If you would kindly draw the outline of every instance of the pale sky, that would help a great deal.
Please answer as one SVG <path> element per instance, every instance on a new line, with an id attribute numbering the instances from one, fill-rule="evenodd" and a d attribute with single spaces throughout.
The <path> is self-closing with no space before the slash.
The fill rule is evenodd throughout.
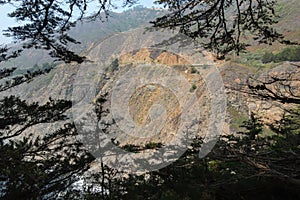
<path id="1" fill-rule="evenodd" d="M 13 40 L 10 38 L 6 37 L 1 34 L 3 33 L 2 31 L 6 29 L 10 26 L 15 26 L 19 24 L 13 19 L 8 17 L 7 14 L 14 10 L 12 6 L 10 5 L 1 5 L 0 8 L 0 44 L 7 44 L 11 42 Z M 154 6 L 153 1 L 154 0 L 139 0 L 139 3 L 136 5 L 142 5 L 146 7 L 150 7 Z M 116 4 L 122 5 L 122 0 L 115 0 Z M 120 12 L 125 9 L 120 8 L 120 9 L 115 10 L 113 11 Z"/>
<path id="2" fill-rule="evenodd" d="M 8 5 L 1 5 L 0 8 L 0 32 L 1 30 L 0 39 L 0 44 L 10 43 L 11 39 L 6 37 L 2 35 L 2 30 L 8 29 L 6 28 L 9 26 L 14 26 L 19 24 L 13 19 L 8 17 L 7 14 L 13 11 L 13 7 Z"/>

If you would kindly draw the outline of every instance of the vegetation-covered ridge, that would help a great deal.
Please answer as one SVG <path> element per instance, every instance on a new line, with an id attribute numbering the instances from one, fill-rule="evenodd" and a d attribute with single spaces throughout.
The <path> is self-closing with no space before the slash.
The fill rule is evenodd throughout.
<path id="1" fill-rule="evenodd" d="M 224 131 L 214 147 L 206 157 L 199 159 L 199 153 L 204 142 L 205 130 L 210 121 L 210 97 L 200 72 L 201 67 L 209 69 L 209 65 L 191 66 L 178 56 L 165 50 L 138 49 L 113 59 L 106 67 L 102 65 L 95 74 L 96 61 L 103 55 L 103 51 L 113 51 L 117 48 L 110 43 L 106 46 L 100 41 L 110 34 L 144 25 L 148 17 L 155 17 L 160 11 L 139 8 L 127 11 L 127 15 L 115 14 L 124 18 L 102 24 L 104 33 L 92 28 L 99 22 L 92 22 L 87 29 L 63 27 L 62 34 L 51 35 L 66 17 L 71 15 L 58 7 L 65 1 L 47 0 L 19 1 L 22 6 L 13 15 L 18 18 L 32 16 L 33 23 L 24 28 L 34 30 L 18 35 L 19 28 L 12 30 L 16 37 L 34 40 L 29 45 L 40 47 L 46 44 L 50 51 L 55 51 L 53 56 L 65 62 L 59 65 L 51 64 L 30 51 L 26 61 L 41 60 L 41 63 L 31 63 L 22 70 L 22 61 L 10 60 L 10 67 L 4 61 L 9 55 L 0 58 L 0 189 L 0 199 L 47 199 L 156 200 L 187 200 L 276 199 L 300 199 L 300 62 L 279 62 L 275 67 L 270 63 L 263 63 L 262 58 L 265 52 L 272 52 L 274 58 L 289 59 L 289 56 L 298 51 L 298 47 L 283 49 L 277 45 L 271 46 L 272 50 L 249 48 L 250 52 L 239 57 L 234 52 L 241 49 L 235 34 L 239 32 L 238 26 L 233 27 L 233 32 L 226 28 L 226 16 L 224 12 L 231 3 L 256 2 L 263 6 L 273 5 L 272 1 L 246 0 L 233 1 L 229 0 L 202 1 L 180 0 L 161 0 L 161 4 L 169 4 L 174 13 L 159 22 L 174 23 L 186 33 L 197 38 L 203 29 L 189 29 L 194 22 L 199 22 L 199 28 L 205 26 L 209 44 L 221 55 L 231 49 L 236 60 L 230 62 L 220 61 L 217 65 L 223 80 L 227 96 L 228 109 Z M 91 153 L 103 146 L 103 138 L 89 133 L 82 135 L 81 128 L 86 128 L 94 133 L 93 128 L 77 126 L 77 121 L 71 118 L 70 109 L 78 102 L 71 102 L 73 95 L 82 99 L 87 93 L 77 92 L 74 88 L 77 73 L 81 70 L 85 73 L 91 68 L 93 73 L 88 73 L 87 80 L 97 80 L 95 98 L 89 100 L 89 107 L 94 113 L 86 113 L 85 107 L 80 107 L 78 112 L 84 120 L 91 116 L 95 125 L 95 129 L 100 132 L 113 144 L 134 155 L 161 150 L 174 137 L 179 120 L 181 108 L 171 91 L 153 84 L 148 87 L 140 87 L 130 97 L 128 104 L 129 114 L 136 123 L 143 124 L 149 122 L 149 113 L 153 115 L 161 114 L 160 110 L 149 111 L 156 100 L 167 108 L 171 120 L 162 127 L 161 135 L 156 135 L 149 140 L 142 137 L 145 132 L 139 132 L 135 135 L 122 134 L 111 112 L 111 95 L 114 87 L 120 78 L 135 66 L 145 62 L 153 64 L 164 64 L 181 74 L 190 86 L 187 94 L 197 94 L 202 113 L 196 121 L 202 124 L 190 144 L 185 146 L 187 150 L 173 163 L 155 170 L 137 174 L 131 174 L 107 164 L 104 160 L 102 150 L 96 160 Z M 72 42 L 72 38 L 68 38 L 64 31 L 68 29 L 77 31 L 73 35 L 91 32 L 83 46 L 93 47 L 81 55 L 90 58 L 95 58 L 95 62 L 84 66 L 74 63 L 67 63 L 75 60 L 80 63 L 82 58 L 71 53 L 63 50 L 65 45 L 55 49 L 57 42 Z M 298 30 L 299 20 L 290 16 L 298 16 L 299 0 L 288 1 L 284 0 L 277 9 L 281 11 L 289 22 L 283 21 L 283 28 L 292 28 L 291 36 Z M 255 13 L 258 20 L 267 19 L 267 25 L 273 24 L 269 20 L 273 7 L 263 7 L 259 12 L 246 5 L 247 11 Z M 259 25 L 252 31 L 262 34 L 262 42 L 270 34 L 279 39 L 283 39 L 268 27 L 262 31 Z M 150 166 L 158 159 L 166 161 L 170 152 L 166 151 L 164 155 L 151 160 L 136 159 L 136 164 Z M 79 9 L 79 15 L 91 1 L 67 1 L 73 5 L 69 8 Z M 195 8 L 201 4 L 212 6 L 211 12 L 180 12 Z M 138 35 L 124 38 L 127 43 L 145 42 L 145 38 Z M 58 18 L 50 18 L 48 22 L 40 23 L 47 16 L 52 17 L 58 14 Z M 124 40 L 115 40 L 118 46 L 122 47 Z M 253 28 L 255 21 L 243 24 Z M 60 40 L 47 41 L 48 36 L 52 39 L 61 36 Z M 111 1 L 96 1 L 105 6 Z M 267 67 L 263 71 L 257 71 L 257 66 Z M 210 30 L 222 30 L 212 36 Z M 82 144 L 82 136 L 90 143 Z M 252 13 L 248 15 L 238 20 L 249 19 Z M 176 150 L 181 148 L 175 145 L 169 149 Z M 0 5 L 12 2 L 0 0 Z M 214 62 L 214 58 L 209 56 L 209 61 Z M 32 9 L 40 12 L 26 12 Z M 80 78 L 77 83 L 85 83 Z M 233 45 L 225 46 L 229 43 L 234 41 Z M 125 1 L 130 4 L 136 1 Z"/>

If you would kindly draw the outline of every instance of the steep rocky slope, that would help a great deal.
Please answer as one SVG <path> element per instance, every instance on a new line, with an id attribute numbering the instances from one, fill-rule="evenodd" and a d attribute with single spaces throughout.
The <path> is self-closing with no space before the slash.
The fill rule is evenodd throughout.
<path id="1" fill-rule="evenodd" d="M 202 69 L 212 64 L 219 68 L 224 84 L 227 89 L 227 109 L 226 122 L 223 132 L 225 134 L 238 131 L 242 121 L 247 119 L 249 114 L 253 112 L 260 114 L 266 122 L 271 123 L 280 118 L 282 111 L 278 106 L 254 98 L 246 94 L 232 89 L 246 82 L 248 77 L 257 73 L 255 69 L 232 62 L 216 61 L 213 56 L 208 53 L 201 55 L 205 58 L 203 63 L 194 63 L 202 67 L 193 66 L 183 58 L 168 49 L 154 49 L 146 48 L 148 43 L 150 44 L 156 39 L 139 35 L 131 35 L 118 39 L 115 34 L 113 40 L 106 38 L 109 43 L 105 44 L 104 38 L 110 34 L 143 25 L 152 17 L 158 16 L 160 11 L 147 10 L 130 11 L 124 14 L 117 14 L 121 20 L 111 21 L 103 24 L 100 32 L 94 27 L 99 26 L 97 22 L 79 25 L 73 32 L 74 36 L 86 41 L 83 47 L 89 47 L 84 51 L 90 61 L 81 65 L 73 64 L 60 64 L 48 74 L 40 76 L 31 82 L 23 84 L 0 95 L 17 95 L 30 101 L 46 102 L 49 98 L 74 100 L 72 98 L 85 97 L 83 91 L 74 92 L 74 84 L 85 84 L 90 88 L 90 82 L 97 81 L 93 92 L 94 98 L 90 100 L 91 106 L 105 95 L 106 101 L 103 105 L 105 109 L 111 109 L 113 89 L 118 82 L 117 81 L 134 67 L 143 64 L 163 65 L 175 69 L 189 84 L 188 93 L 197 94 L 201 111 L 198 122 L 200 128 L 196 130 L 197 134 L 203 136 L 209 122 L 211 103 L 210 95 L 205 86 L 205 81 L 200 73 Z M 139 125 L 145 125 L 150 124 L 152 119 L 167 116 L 169 120 L 159 128 L 161 132 L 149 140 L 121 134 L 117 125 L 106 127 L 106 131 L 112 133 L 111 138 L 115 138 L 122 144 L 130 143 L 139 145 L 151 142 L 162 142 L 171 140 L 178 127 L 180 114 L 184 111 L 179 105 L 177 100 L 170 90 L 155 84 L 138 88 L 127 103 L 131 118 Z M 101 118 L 103 124 L 114 124 L 114 116 L 106 115 Z M 290 63 L 278 64 L 276 70 L 283 72 L 291 67 Z M 285 14 L 286 19 L 291 19 L 297 15 L 294 10 Z M 45 61 L 32 51 L 27 59 L 34 57 Z M 129 25 L 124 25 L 122 20 L 129 21 L 134 21 Z M 18 61 L 11 61 L 15 64 L 25 58 L 20 57 Z M 85 76 L 81 80 L 79 75 L 83 72 Z M 165 111 L 160 107 L 155 105 L 165 105 Z M 298 30 L 296 21 L 293 29 Z M 259 74 L 269 73 L 267 69 Z M 78 111 L 84 113 L 84 109 Z M 68 114 L 72 117 L 72 111 Z M 144 44 L 139 47 L 138 43 Z M 288 7 L 284 7 L 285 12 Z M 89 33 L 92 35 L 84 35 Z"/>

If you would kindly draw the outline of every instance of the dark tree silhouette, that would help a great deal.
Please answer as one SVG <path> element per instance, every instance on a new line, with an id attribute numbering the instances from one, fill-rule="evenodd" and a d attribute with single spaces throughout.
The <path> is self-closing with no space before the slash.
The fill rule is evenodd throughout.
<path id="1" fill-rule="evenodd" d="M 76 44 L 80 42 L 69 36 L 68 31 L 72 27 L 74 27 L 77 21 L 83 19 L 89 13 L 88 19 L 94 19 L 104 17 L 109 15 L 109 10 L 114 6 L 111 0 L 88 1 L 84 0 L 59 1 L 55 0 L 18 1 L 13 0 L 0 1 L 0 6 L 6 4 L 10 4 L 14 6 L 15 10 L 9 14 L 9 16 L 19 21 L 24 23 L 24 25 L 13 27 L 9 27 L 6 31 L 5 35 L 13 38 L 17 41 L 21 41 L 24 48 L 33 48 L 50 50 L 50 55 L 62 61 L 67 62 L 74 61 L 80 63 L 84 61 L 84 56 L 79 55 L 69 48 L 68 44 L 72 43 Z M 2 45 L 0 48 L 0 61 L 15 57 L 19 54 L 22 49 L 8 53 L 8 47 Z M 124 7 L 129 6 L 135 3 L 135 0 L 124 0 Z M 103 11 L 106 15 L 100 15 Z"/>
<path id="2" fill-rule="evenodd" d="M 67 123 L 60 127 L 57 127 L 55 131 L 47 133 L 39 129 L 33 134 L 29 129 L 43 123 L 55 123 L 66 119 L 65 113 L 72 105 L 71 101 L 49 99 L 49 101 L 43 105 L 36 103 L 30 104 L 16 96 L 9 96 L 0 99 L 0 149 L 1 153 L 0 158 L 0 199 L 55 199 L 66 192 L 69 188 L 88 168 L 93 158 L 76 139 L 77 132 L 73 123 Z M 48 72 L 50 69 L 41 70 L 30 72 L 11 78 L 11 74 L 15 71 L 15 67 L 11 69 L 2 69 L 0 72 L 0 79 L 5 80 L 4 84 L 0 86 L 0 91 L 4 91 L 28 81 L 41 74 Z"/>
<path id="3" fill-rule="evenodd" d="M 40 132 L 32 134 L 28 129 L 42 123 L 51 123 L 65 119 L 64 112 L 71 107 L 71 102 L 62 100 L 51 100 L 44 105 L 38 105 L 37 103 L 29 104 L 17 97 L 11 96 L 0 100 L 0 144 L 1 154 L 0 158 L 1 162 L 0 167 L 1 198 L 8 199 L 37 199 L 46 198 L 51 199 L 56 197 L 78 179 L 88 168 L 89 164 L 93 159 L 84 149 L 81 143 L 76 141 L 76 130 L 74 125 L 69 123 L 51 133 Z"/>
<path id="4" fill-rule="evenodd" d="M 0 81 L 2 78 L 3 83 L 0 86 L 0 92 L 2 92 L 9 89 L 26 82 L 28 83 L 28 82 L 32 81 L 33 78 L 43 74 L 46 74 L 50 72 L 54 67 L 54 65 L 51 66 L 43 69 L 37 69 L 32 71 L 28 71 L 25 73 L 18 75 L 12 76 L 14 72 L 15 72 L 17 68 L 6 68 L 0 69 Z"/>

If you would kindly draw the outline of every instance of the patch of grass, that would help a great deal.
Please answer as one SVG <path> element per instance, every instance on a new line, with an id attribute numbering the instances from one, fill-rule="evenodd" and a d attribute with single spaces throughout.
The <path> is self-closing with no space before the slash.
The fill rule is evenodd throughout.
<path id="1" fill-rule="evenodd" d="M 279 64 L 277 63 L 272 62 L 268 63 L 264 63 L 262 62 L 263 56 L 265 51 L 260 50 L 255 52 L 250 52 L 244 53 L 237 57 L 231 56 L 231 59 L 233 63 L 241 64 L 246 67 L 250 69 L 255 71 L 265 69 L 270 69 L 275 67 Z"/>
<path id="2" fill-rule="evenodd" d="M 265 52 L 262 57 L 261 59 L 262 63 L 278 62 L 289 61 L 300 61 L 300 46 L 296 47 L 288 47 L 283 49 L 279 52 L 274 54 L 275 53 L 269 52 Z"/>

